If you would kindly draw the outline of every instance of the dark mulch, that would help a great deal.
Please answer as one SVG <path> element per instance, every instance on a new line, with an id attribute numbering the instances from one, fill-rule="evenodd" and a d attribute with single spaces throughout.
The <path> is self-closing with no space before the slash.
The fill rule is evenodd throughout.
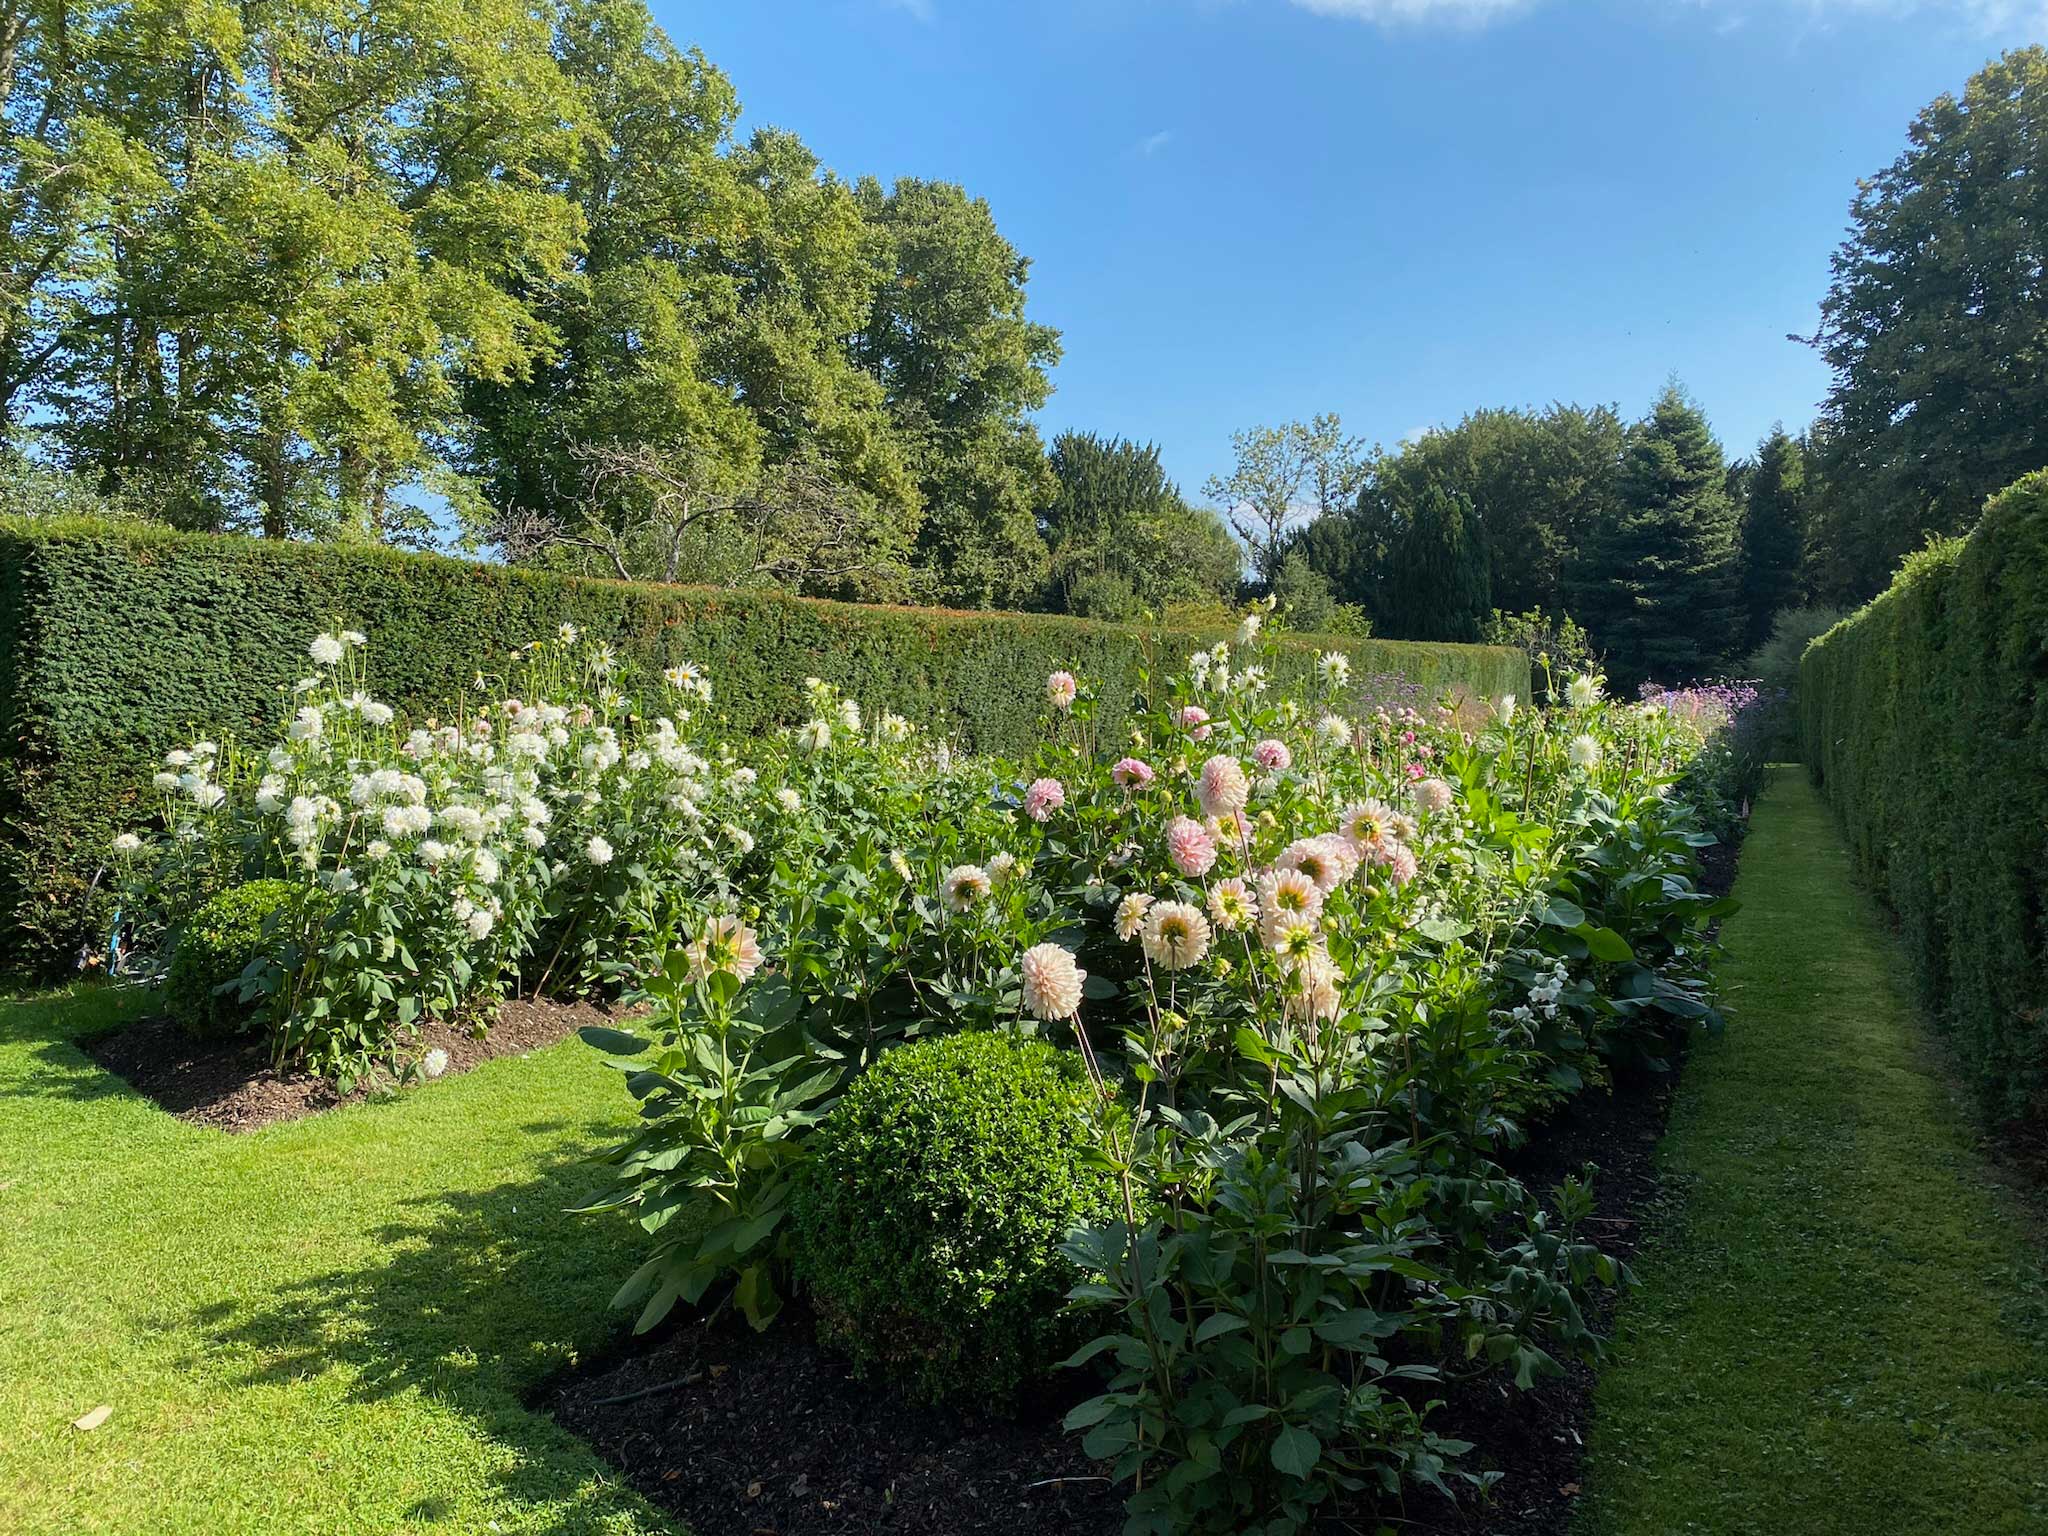
<path id="1" fill-rule="evenodd" d="M 80 1044 L 97 1063 L 124 1079 L 137 1091 L 180 1119 L 236 1133 L 298 1118 L 389 1090 L 389 1078 L 362 1081 L 349 1095 L 340 1095 L 328 1079 L 297 1071 L 278 1072 L 271 1064 L 269 1042 L 259 1037 L 235 1037 L 214 1041 L 195 1041 L 168 1018 L 153 1015 L 116 1031 L 86 1038 Z M 430 1021 L 419 1028 L 418 1053 L 439 1047 L 448 1054 L 447 1076 L 462 1073 L 494 1058 L 529 1052 L 556 1043 L 586 1024 L 616 1023 L 616 1017 L 588 1003 L 564 1004 L 541 1000 L 513 1000 L 502 1003 L 487 1031 L 480 1036 L 470 1027 Z"/>
<path id="2" fill-rule="evenodd" d="M 1561 1536 L 1570 1529 L 1578 1495 L 1597 1372 L 1583 1363 L 1567 1362 L 1563 1378 L 1546 1383 L 1533 1395 L 1514 1392 L 1506 1376 L 1484 1376 L 1451 1389 L 1432 1423 L 1440 1432 L 1474 1442 L 1472 1468 L 1504 1474 L 1487 1500 L 1453 1508 L 1441 1503 L 1422 1511 L 1420 1530 L 1436 1536 Z M 1665 1039 L 1662 1072 L 1642 1065 L 1617 1073 L 1611 1092 L 1578 1094 L 1504 1165 L 1533 1190 L 1547 1191 L 1592 1163 L 1595 1210 L 1586 1235 L 1625 1263 L 1633 1259 L 1644 1239 L 1646 1224 L 1657 1220 L 1662 1189 L 1654 1156 L 1666 1126 L 1690 1035 L 1676 1030 Z M 1701 851 L 1699 886 L 1715 896 L 1726 895 L 1735 883 L 1743 828 L 1727 840 Z M 1608 1337 L 1620 1295 L 1606 1292 L 1595 1296 L 1588 1318 L 1596 1333 Z"/>
<path id="3" fill-rule="evenodd" d="M 1545 1383 L 1533 1394 L 1517 1392 L 1505 1374 L 1490 1374 L 1453 1386 L 1429 1422 L 1438 1432 L 1475 1443 L 1469 1468 L 1503 1473 L 1487 1499 L 1459 1505 L 1411 1503 L 1409 1511 L 1432 1536 L 1560 1536 L 1569 1530 L 1578 1495 L 1597 1372 L 1581 1362 L 1565 1362 L 1565 1376 Z M 1535 1190 L 1546 1191 L 1593 1163 L 1595 1208 L 1585 1235 L 1625 1263 L 1634 1258 L 1661 1191 L 1654 1154 L 1666 1126 L 1686 1040 L 1678 1034 L 1667 1047 L 1665 1072 L 1639 1068 L 1618 1076 L 1611 1093 L 1581 1093 L 1527 1146 L 1504 1160 L 1508 1170 Z M 1598 1293 L 1588 1310 L 1595 1333 L 1609 1335 L 1618 1293 Z"/>
<path id="4" fill-rule="evenodd" d="M 935 1536 L 1111 1536 L 1123 1526 L 1122 1500 L 1058 1422 L 1070 1401 L 1029 1404 L 1016 1420 L 971 1420 L 953 1411 L 913 1404 L 868 1381 L 816 1347 L 809 1316 L 793 1307 L 764 1335 L 733 1321 L 685 1324 L 657 1346 L 612 1365 L 578 1373 L 553 1386 L 540 1405 L 605 1453 L 648 1498 L 680 1515 L 696 1536 L 792 1536 L 889 1531 Z"/>

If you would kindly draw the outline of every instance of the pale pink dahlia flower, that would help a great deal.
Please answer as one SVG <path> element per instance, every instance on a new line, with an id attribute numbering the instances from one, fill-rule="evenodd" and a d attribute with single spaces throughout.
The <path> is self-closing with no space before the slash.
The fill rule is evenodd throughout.
<path id="1" fill-rule="evenodd" d="M 1154 964 L 1170 970 L 1185 969 L 1199 962 L 1209 949 L 1211 929 L 1207 918 L 1193 905 L 1182 902 L 1166 902 L 1155 905 L 1147 916 L 1141 933 L 1145 954 Z"/>
<path id="2" fill-rule="evenodd" d="M 1087 974 L 1077 967 L 1073 954 L 1055 943 L 1041 943 L 1026 951 L 1020 962 L 1025 1007 L 1042 1022 L 1066 1019 L 1077 1015 Z"/>
<path id="3" fill-rule="evenodd" d="M 1032 782 L 1027 790 L 1024 800 L 1024 810 L 1032 820 L 1043 823 L 1065 804 L 1064 788 L 1058 779 L 1042 777 Z"/>
<path id="4" fill-rule="evenodd" d="M 1114 783 L 1123 788 L 1142 788 L 1151 784 L 1155 777 L 1153 769 L 1145 762 L 1134 757 L 1124 757 L 1111 768 L 1111 776 Z"/>
<path id="5" fill-rule="evenodd" d="M 1123 897 L 1118 906 L 1114 918 L 1114 930 L 1120 940 L 1129 941 L 1138 936 L 1148 910 L 1153 904 L 1155 898 L 1148 893 L 1134 892 Z"/>
<path id="6" fill-rule="evenodd" d="M 1196 792 L 1206 815 L 1220 817 L 1243 810 L 1248 802 L 1250 789 L 1249 781 L 1241 765 L 1232 757 L 1219 755 L 1208 759 L 1202 766 Z"/>
<path id="7" fill-rule="evenodd" d="M 952 867 L 943 880 L 941 886 L 942 899 L 949 910 L 957 913 L 965 911 L 990 894 L 992 883 L 990 874 L 982 867 L 969 864 Z"/>
<path id="8" fill-rule="evenodd" d="M 1282 924 L 1304 922 L 1312 927 L 1319 920 L 1323 905 L 1323 892 L 1308 875 L 1299 870 L 1282 868 L 1268 871 L 1258 882 L 1262 925 L 1270 944 L 1274 933 Z"/>
<path id="9" fill-rule="evenodd" d="M 1173 718 L 1176 724 L 1188 730 L 1194 741 L 1205 741 L 1209 739 L 1212 729 L 1208 722 L 1210 718 L 1207 711 L 1200 706 L 1188 705 L 1176 711 Z"/>
<path id="10" fill-rule="evenodd" d="M 685 950 L 692 980 L 703 981 L 715 972 L 726 971 L 745 982 L 757 971 L 763 960 L 756 934 L 737 917 L 728 915 L 712 919 Z"/>
<path id="11" fill-rule="evenodd" d="M 1218 850 L 1213 837 L 1200 823 L 1186 816 L 1176 816 L 1165 832 L 1165 842 L 1169 860 L 1178 872 L 1190 878 L 1199 878 L 1215 866 Z"/>
<path id="12" fill-rule="evenodd" d="M 1078 686 L 1074 675 L 1064 669 L 1050 673 L 1046 685 L 1046 696 L 1051 706 L 1062 712 L 1070 710 L 1077 696 Z"/>
<path id="13" fill-rule="evenodd" d="M 1253 749 L 1253 758 L 1263 770 L 1278 773 L 1284 772 L 1291 766 L 1292 758 L 1291 749 L 1281 740 L 1270 738 L 1259 742 Z"/>
<path id="14" fill-rule="evenodd" d="M 1249 926 L 1255 918 L 1254 900 L 1244 881 L 1232 876 L 1217 882 L 1209 891 L 1207 903 L 1210 914 L 1218 928 L 1227 931 L 1235 931 Z"/>

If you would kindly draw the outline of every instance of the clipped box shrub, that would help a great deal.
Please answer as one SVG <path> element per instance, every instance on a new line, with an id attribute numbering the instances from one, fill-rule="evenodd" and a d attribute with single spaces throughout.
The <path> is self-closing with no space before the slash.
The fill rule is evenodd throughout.
<path id="1" fill-rule="evenodd" d="M 1077 1341 L 1065 1297 L 1078 1276 L 1058 1249 L 1075 1221 L 1111 1215 L 1115 1181 L 1084 1162 L 1097 1134 L 1092 1092 L 1078 1059 L 1041 1041 L 972 1032 L 916 1042 L 887 1053 L 855 1083 L 815 1134 L 792 1209 L 797 1276 L 812 1298 L 824 1342 L 845 1351 L 860 1369 L 881 1371 L 917 1395 L 1001 1405 L 1051 1368 Z"/>
<path id="2" fill-rule="evenodd" d="M 307 639 L 335 622 L 373 634 L 376 694 L 414 716 L 447 707 L 479 670 L 500 671 L 508 650 L 572 622 L 650 672 L 687 658 L 709 666 L 718 710 L 743 730 L 799 723 L 805 677 L 819 675 L 875 710 L 893 710 L 974 750 L 1022 753 L 1037 722 L 1015 702 L 1039 696 L 1048 672 L 1067 667 L 1098 685 L 1102 731 L 1117 733 L 1144 676 L 1229 633 L 1224 629 L 1126 627 L 1053 616 L 853 605 L 750 592 L 591 580 L 385 549 L 187 534 L 148 525 L 0 518 L 0 971 L 53 972 L 106 928 L 111 898 L 93 885 L 110 837 L 151 814 L 150 776 L 164 751 L 202 735 L 271 741 L 290 714 L 289 684 L 306 670 Z M 1429 690 L 1528 694 L 1527 660 L 1504 649 L 1315 636 L 1288 647 L 1304 668 L 1322 648 L 1343 650 L 1360 682 L 1393 673 Z"/>
<path id="3" fill-rule="evenodd" d="M 243 1031 L 252 1023 L 261 1005 L 242 1001 L 235 985 L 251 964 L 271 952 L 277 941 L 277 918 L 288 909 L 295 888 L 281 880 L 259 880 L 236 886 L 211 898 L 199 908 L 177 941 L 167 973 L 163 996 L 166 1013 L 192 1037 L 212 1038 Z"/>
<path id="4" fill-rule="evenodd" d="M 1804 758 L 1840 818 L 1858 870 L 1896 914 L 1922 998 L 1951 1042 L 1986 1112 L 1995 1119 L 2037 1118 L 2048 1105 L 2048 471 L 2028 476 L 1993 498 L 1969 538 L 1939 543 L 1907 559 L 1890 590 L 1815 641 L 1801 661 L 1800 701 Z"/>

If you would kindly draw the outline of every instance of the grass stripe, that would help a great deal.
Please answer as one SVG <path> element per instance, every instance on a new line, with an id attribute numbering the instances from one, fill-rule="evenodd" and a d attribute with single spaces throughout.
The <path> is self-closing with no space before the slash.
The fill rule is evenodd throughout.
<path id="1" fill-rule="evenodd" d="M 1756 813 L 1736 889 L 1745 906 L 1725 926 L 1727 1035 L 1701 1044 L 1688 1063 L 1660 1158 L 1667 1183 L 1662 1230 L 1636 1265 L 1644 1286 L 1621 1309 L 1614 1362 L 1599 1384 L 1581 1536 L 1775 1532 L 1787 1536 L 2048 1533 L 2048 1301 L 2038 1229 L 1980 1152 L 1910 999 L 1903 953 L 1852 876 L 1837 830 L 1800 768 L 1779 767 Z"/>
<path id="2" fill-rule="evenodd" d="M 134 996 L 91 991 L 0 1002 L 0 1532 L 155 1533 L 525 1532 L 559 1536 L 655 1536 L 675 1528 L 626 1489 L 586 1445 L 522 1406 L 521 1396 L 559 1366 L 610 1341 L 622 1325 L 606 1303 L 638 1255 L 632 1223 L 570 1216 L 563 1208 L 605 1178 L 583 1159 L 629 1121 L 630 1101 L 590 1050 L 574 1040 L 399 1095 L 236 1137 L 184 1124 L 158 1111 L 90 1062 L 72 1040 L 133 1010 Z M 102 1428 L 82 1434 L 70 1422 L 102 1402 L 114 1409 Z"/>

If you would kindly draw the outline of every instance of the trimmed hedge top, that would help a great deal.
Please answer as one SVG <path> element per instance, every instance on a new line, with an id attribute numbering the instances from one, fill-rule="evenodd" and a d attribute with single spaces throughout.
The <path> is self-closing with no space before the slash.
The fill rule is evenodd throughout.
<path id="1" fill-rule="evenodd" d="M 1889 591 L 1812 643 L 1801 662 L 1800 705 L 1805 758 L 1843 825 L 1859 870 L 1897 914 L 1922 996 L 1953 1043 L 1986 1111 L 1997 1119 L 2040 1115 L 2048 1094 L 2048 470 L 2025 478 L 1992 499 L 1971 537 L 1937 544 L 1907 559 Z"/>
<path id="2" fill-rule="evenodd" d="M 1064 666 L 1096 684 L 1104 734 L 1117 731 L 1144 672 L 1170 668 L 1223 631 L 1122 627 L 1067 617 L 851 605 L 783 595 L 595 580 L 362 546 L 300 544 L 192 534 L 146 525 L 0 519 L 0 930 L 4 969 L 51 969 L 103 921 L 86 897 L 112 831 L 142 816 L 149 778 L 164 751 L 201 733 L 268 743 L 288 714 L 288 685 L 307 670 L 305 646 L 313 634 L 338 622 L 368 632 L 377 694 L 414 716 L 445 706 L 481 670 L 500 672 L 507 652 L 570 621 L 650 672 L 687 658 L 711 669 L 718 713 L 740 730 L 764 730 L 801 719 L 804 677 L 822 676 L 874 710 L 892 709 L 977 751 L 1015 753 L 1032 744 L 1045 675 Z M 1526 657 L 1508 649 L 1307 636 L 1295 646 L 1305 666 L 1319 648 L 1345 651 L 1359 677 L 1394 673 L 1431 691 L 1452 687 L 1487 696 L 1529 692 Z"/>

